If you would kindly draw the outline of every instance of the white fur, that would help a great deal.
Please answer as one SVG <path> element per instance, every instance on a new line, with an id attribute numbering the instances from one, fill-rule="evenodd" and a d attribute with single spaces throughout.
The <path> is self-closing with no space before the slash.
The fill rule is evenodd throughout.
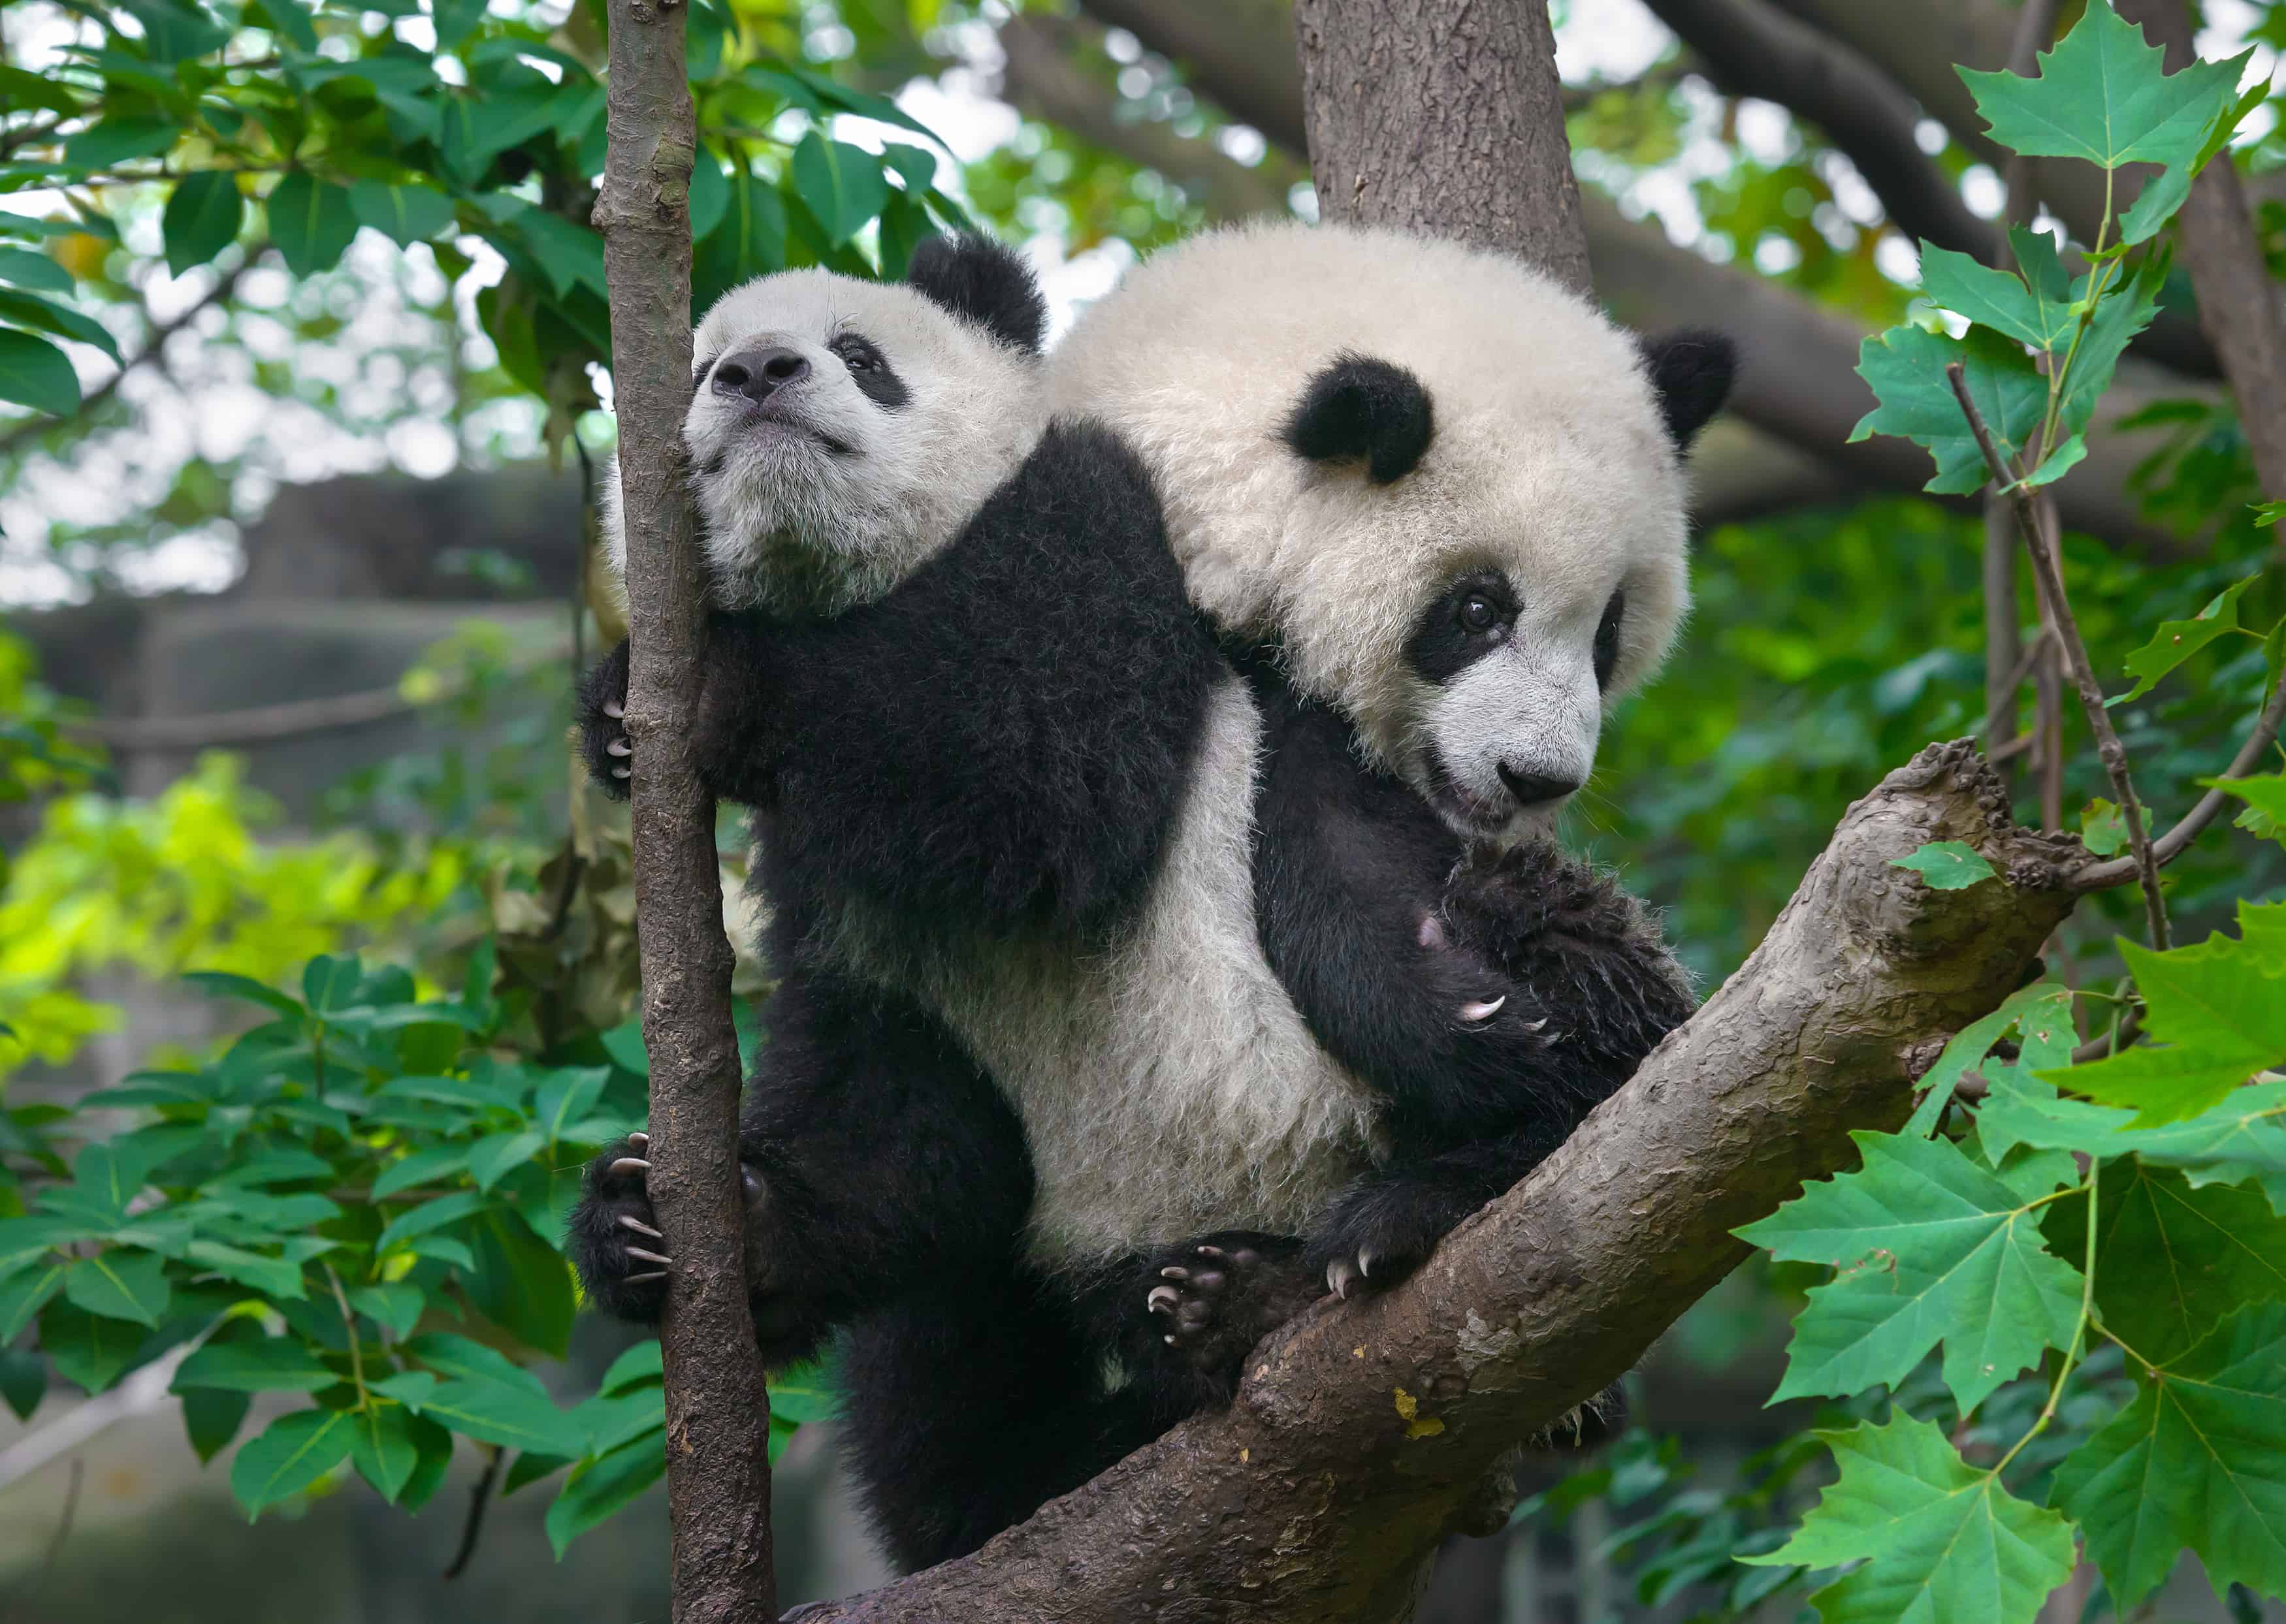
<path id="1" fill-rule="evenodd" d="M 910 289 L 807 268 L 763 277 L 731 290 L 716 302 L 694 333 L 694 365 L 702 369 L 726 354 L 758 346 L 786 346 L 809 360 L 809 374 L 773 394 L 768 411 L 700 383 L 683 425 L 714 597 L 724 606 L 831 614 L 881 595 L 941 548 L 1030 451 L 1044 422 L 1037 362 Z M 831 343 L 848 332 L 862 334 L 884 353 L 910 395 L 903 407 L 887 410 L 861 392 Z M 604 528 L 611 564 L 623 577 L 625 545 L 615 459 L 605 477 Z"/>
<path id="2" fill-rule="evenodd" d="M 1098 416 L 1134 443 L 1155 469 L 1193 600 L 1226 628 L 1281 633 L 1297 685 L 1353 715 L 1368 752 L 1436 800 L 1448 819 L 1479 839 L 1487 832 L 1436 792 L 1430 745 L 1478 809 L 1512 807 L 1496 768 L 1581 778 L 1593 762 L 1602 708 L 1655 669 L 1687 608 L 1685 484 L 1635 344 L 1587 303 L 1510 259 L 1449 242 L 1365 229 L 1274 223 L 1206 233 L 1154 257 L 1083 316 L 1048 366 L 1050 406 Z M 1315 373 L 1345 351 L 1394 363 L 1415 373 L 1431 395 L 1435 433 L 1418 467 L 1387 486 L 1370 484 L 1362 467 L 1306 462 L 1282 443 L 1278 430 Z M 1523 603 L 1510 657 L 1441 691 L 1410 673 L 1403 650 L 1423 611 L 1462 572 L 1487 566 L 1505 572 Z M 1599 698 L 1591 674 L 1594 633 L 1613 590 L 1625 587 L 1628 605 L 1613 682 Z M 1548 817 L 1545 810 L 1509 814 L 1505 839 Z"/>
<path id="3" fill-rule="evenodd" d="M 1242 682 L 1227 676 L 1213 692 L 1193 791 L 1146 909 L 1100 956 L 1076 958 L 1068 947 L 984 942 L 934 963 L 913 963 L 892 922 L 847 914 L 829 952 L 890 987 L 921 987 L 1022 1116 L 1037 1181 L 1029 1250 L 1043 1266 L 1068 1270 L 1226 1226 L 1299 1234 L 1348 1179 L 1368 1168 L 1381 1150 L 1376 1098 L 1319 1047 L 1259 950 L 1252 905 L 1252 823 L 1260 718 Z"/>

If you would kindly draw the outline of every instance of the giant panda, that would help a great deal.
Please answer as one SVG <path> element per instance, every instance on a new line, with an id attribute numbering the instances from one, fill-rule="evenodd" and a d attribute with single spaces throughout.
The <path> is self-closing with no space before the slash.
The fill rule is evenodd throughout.
<path id="1" fill-rule="evenodd" d="M 944 370 L 920 390 L 855 287 L 799 307 L 766 281 L 734 294 L 701 325 L 690 442 L 718 601 L 693 751 L 712 789 L 753 806 L 778 987 L 742 1129 L 756 1336 L 772 1360 L 800 1357 L 840 1325 L 849 1455 L 894 1556 L 913 1567 L 965 1551 L 1229 1388 L 1253 1337 L 1307 1300 L 1399 1279 L 1459 1218 L 1521 1176 L 1688 1011 L 1687 989 L 1639 909 L 1538 836 L 1589 767 L 1600 706 L 1652 666 L 1682 611 L 1682 446 L 1720 399 L 1728 350 L 1699 338 L 1642 354 L 1583 304 L 1505 261 L 1418 240 L 1299 228 L 1209 238 L 1153 263 L 1083 324 L 1050 374 L 1053 422 L 1018 407 L 1020 460 L 960 527 L 882 557 L 835 503 L 902 435 L 998 435 L 1003 399 Z M 593 1296 L 624 1314 L 655 1314 L 666 1262 L 632 1142 L 592 1167 L 574 1249 Z M 1027 350 L 1010 262 L 966 245 L 916 261 L 921 317 Z M 623 777 L 623 650 L 586 688 L 582 724 L 592 769 Z M 876 394 L 837 341 L 854 329 L 902 388 Z M 1115 363 L 1130 343 L 1159 351 L 1131 372 Z"/>

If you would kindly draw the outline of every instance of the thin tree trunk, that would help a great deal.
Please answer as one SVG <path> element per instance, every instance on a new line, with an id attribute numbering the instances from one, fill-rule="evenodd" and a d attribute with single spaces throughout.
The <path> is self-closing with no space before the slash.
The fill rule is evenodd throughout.
<path id="1" fill-rule="evenodd" d="M 1535 0 L 1419 0 L 1396 6 L 1381 0 L 1297 0 L 1295 14 L 1304 78 L 1310 155 L 1321 217 L 1438 233 L 1517 256 L 1584 294 L 1592 289 L 1580 192 L 1572 167 L 1548 8 Z"/>
<path id="2" fill-rule="evenodd" d="M 705 642 L 704 601 L 683 475 L 680 427 L 690 400 L 691 247 L 687 194 L 697 139 L 684 54 L 685 8 L 668 0 L 611 0 L 607 169 L 595 220 L 604 234 L 627 546 L 632 664 L 626 720 L 633 750 L 633 857 L 650 1091 L 650 1199 L 676 1252 L 662 1325 L 674 1617 L 677 1624 L 759 1624 L 776 1612 L 769 1510 L 768 1402 L 745 1289 L 743 1202 L 737 1160 L 739 1065 L 729 996 L 733 954 L 723 928 L 713 804 L 686 750 Z"/>

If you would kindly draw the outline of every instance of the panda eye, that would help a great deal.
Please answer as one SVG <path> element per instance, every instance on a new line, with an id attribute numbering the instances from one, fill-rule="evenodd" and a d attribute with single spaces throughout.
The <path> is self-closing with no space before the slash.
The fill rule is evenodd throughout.
<path id="1" fill-rule="evenodd" d="M 868 342 L 861 337 L 847 335 L 834 341 L 832 349 L 853 373 L 872 370 L 879 364 L 878 354 Z"/>
<path id="2" fill-rule="evenodd" d="M 1619 650 L 1619 639 L 1625 611 L 1625 594 L 1623 590 L 1614 593 L 1603 615 L 1596 631 L 1594 648 L 1594 663 L 1599 687 L 1608 685 L 1616 665 Z"/>
<path id="3" fill-rule="evenodd" d="M 1471 594 L 1462 601 L 1458 610 L 1458 619 L 1462 629 L 1473 635 L 1482 635 L 1494 629 L 1501 621 L 1499 608 L 1484 594 Z"/>

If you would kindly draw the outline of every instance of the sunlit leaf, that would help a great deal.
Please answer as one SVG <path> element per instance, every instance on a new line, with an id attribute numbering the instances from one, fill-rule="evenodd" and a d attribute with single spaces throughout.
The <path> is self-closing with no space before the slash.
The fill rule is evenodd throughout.
<path id="1" fill-rule="evenodd" d="M 1956 840 L 1927 843 L 1905 857 L 1891 859 L 1891 865 L 1917 871 L 1933 890 L 1959 890 L 1996 877 L 1996 871 L 1986 859 L 1967 844 Z"/>
<path id="2" fill-rule="evenodd" d="M 265 1508 L 308 1490 L 350 1454 L 355 1418 L 347 1412 L 304 1408 L 288 1413 L 240 1448 L 231 1466 L 232 1490 L 253 1520 Z"/>

